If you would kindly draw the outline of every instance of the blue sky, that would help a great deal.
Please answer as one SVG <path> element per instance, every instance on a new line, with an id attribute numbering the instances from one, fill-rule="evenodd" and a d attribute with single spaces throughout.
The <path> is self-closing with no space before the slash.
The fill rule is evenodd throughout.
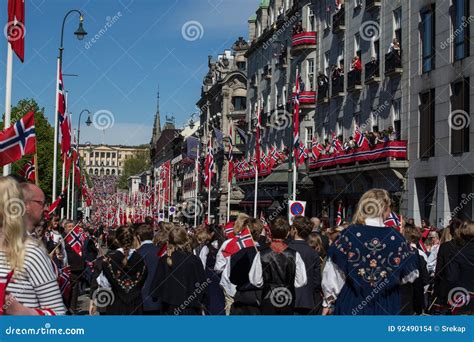
<path id="1" fill-rule="evenodd" d="M 185 122 L 196 109 L 195 104 L 200 95 L 202 79 L 207 70 L 207 55 L 215 56 L 229 48 L 239 36 L 247 37 L 247 19 L 257 8 L 259 0 L 26 0 L 25 62 L 23 66 L 14 56 L 12 102 L 14 106 L 20 98 L 33 98 L 44 108 L 49 120 L 53 122 L 55 94 L 56 59 L 58 52 L 61 24 L 64 16 L 69 9 L 80 9 L 85 15 L 84 26 L 88 34 L 83 41 L 78 41 L 73 34 L 78 24 L 78 16 L 70 15 L 65 27 L 64 40 L 63 74 L 78 74 L 78 77 L 64 77 L 65 88 L 68 92 L 68 109 L 73 115 L 73 126 L 77 127 L 78 113 L 87 108 L 93 113 L 103 110 L 112 113 L 115 125 L 104 132 L 81 124 L 81 142 L 124 144 L 130 145 L 149 142 L 156 108 L 156 95 L 158 83 L 160 87 L 162 123 L 167 115 L 174 115 L 178 126 Z M 4 112 L 6 40 L 0 50 L 0 111 Z M 0 22 L 6 22 L 7 0 L 0 0 L 4 10 L 0 11 Z M 98 34 L 115 15 L 117 17 L 104 34 Z M 183 25 L 192 25 L 187 35 L 183 35 Z M 193 26 L 197 28 L 197 36 L 193 36 Z M 90 40 L 97 34 L 99 35 L 95 43 Z"/>

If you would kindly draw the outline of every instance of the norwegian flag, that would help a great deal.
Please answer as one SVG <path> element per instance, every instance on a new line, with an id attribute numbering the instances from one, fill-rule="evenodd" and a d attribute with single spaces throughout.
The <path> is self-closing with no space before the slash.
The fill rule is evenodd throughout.
<path id="1" fill-rule="evenodd" d="M 333 131 L 332 136 L 332 145 L 336 152 L 340 152 L 343 151 L 343 147 L 340 140 L 339 139 Z"/>
<path id="2" fill-rule="evenodd" d="M 270 152 L 270 157 L 272 161 L 272 167 L 280 160 L 279 153 L 275 145 L 273 145 Z"/>
<path id="3" fill-rule="evenodd" d="M 300 145 L 299 130 L 299 124 L 300 126 L 299 117 L 299 110 L 300 112 L 299 106 L 300 104 L 299 99 L 301 91 L 300 88 L 300 77 L 298 68 L 296 69 L 295 88 L 294 105 L 294 109 L 293 122 L 294 120 L 293 135 L 294 139 L 293 140 L 294 150 L 294 154 L 295 160 L 299 161 L 299 149 Z"/>
<path id="4" fill-rule="evenodd" d="M 205 164 L 205 177 L 204 181 L 205 185 L 209 188 L 211 185 L 212 181 L 212 177 L 214 166 L 214 159 L 212 143 L 212 139 L 210 137 L 209 139 Z"/>
<path id="5" fill-rule="evenodd" d="M 312 139 L 311 150 L 313 157 L 316 161 L 320 156 L 323 151 L 324 151 L 324 147 L 319 143 L 315 135 Z"/>
<path id="6" fill-rule="evenodd" d="M 342 221 L 342 203 L 339 203 L 338 209 L 335 222 L 336 226 L 337 226 L 341 225 Z"/>
<path id="7" fill-rule="evenodd" d="M 265 153 L 261 153 L 260 158 L 260 171 L 267 169 L 269 165 L 267 162 L 267 155 L 266 157 Z"/>
<path id="8" fill-rule="evenodd" d="M 25 5 L 24 0 L 8 0 L 8 20 L 7 24 L 5 28 L 5 32 L 7 35 L 8 42 L 11 44 L 12 49 L 16 54 L 21 61 L 24 62 L 24 39 L 26 31 L 25 30 Z"/>
<path id="9" fill-rule="evenodd" d="M 61 151 L 64 159 L 65 158 L 71 146 L 71 125 L 69 117 L 66 112 L 66 99 L 65 95 L 63 79 L 62 74 L 62 68 L 59 69 L 59 74 L 57 94 L 58 102 L 57 106 L 58 110 L 58 116 L 60 125 L 61 133 Z"/>
<path id="10" fill-rule="evenodd" d="M 50 206 L 48 210 L 48 215 L 51 216 L 59 206 L 64 198 L 65 197 L 66 189 L 63 189 L 63 190 L 58 197 Z"/>
<path id="11" fill-rule="evenodd" d="M 261 211 L 260 218 L 260 219 L 262 223 L 264 228 L 265 236 L 269 239 L 271 239 L 271 232 L 270 227 L 266 219 L 263 211 Z"/>
<path id="12" fill-rule="evenodd" d="M 369 149 L 369 142 L 367 138 L 365 136 L 359 129 L 357 126 L 354 133 L 354 138 L 357 145 L 357 146 L 363 150 L 365 150 Z"/>
<path id="13" fill-rule="evenodd" d="M 72 250 L 80 256 L 82 256 L 82 249 L 85 238 L 83 232 L 82 228 L 78 225 L 76 225 L 73 229 L 65 238 L 65 242 L 70 246 Z"/>
<path id="14" fill-rule="evenodd" d="M 234 170 L 233 146 L 233 133 L 232 120 L 229 126 L 228 148 L 228 152 L 227 156 L 228 162 L 228 182 L 231 183 L 233 178 Z"/>
<path id="15" fill-rule="evenodd" d="M 19 172 L 19 175 L 28 181 L 33 182 L 33 184 L 36 180 L 36 174 L 35 167 L 34 156 L 30 161 L 26 162 L 22 168 Z"/>
<path id="16" fill-rule="evenodd" d="M 400 229 L 401 225 L 401 221 L 399 216 L 394 212 L 392 211 L 389 216 L 384 222 L 385 226 L 392 227 L 396 227 L 394 228 Z"/>
<path id="17" fill-rule="evenodd" d="M 296 161 L 298 166 L 304 164 L 306 159 L 308 158 L 308 150 L 306 146 L 303 142 L 300 142 L 298 150 L 298 158 Z"/>
<path id="18" fill-rule="evenodd" d="M 19 160 L 25 155 L 35 153 L 36 149 L 36 140 L 34 116 L 34 112 L 32 110 L 22 118 L 14 123 L 13 125 L 0 132 L 0 166 L 3 166 Z"/>
<path id="19" fill-rule="evenodd" d="M 251 235 L 250 231 L 248 227 L 246 227 L 227 244 L 223 251 L 223 253 L 224 257 L 228 257 L 245 248 L 251 247 L 255 247 L 255 244 Z"/>
<path id="20" fill-rule="evenodd" d="M 224 227 L 224 233 L 227 239 L 230 239 L 235 237 L 234 230 L 234 226 L 235 222 L 233 221 L 229 221 Z"/>
<path id="21" fill-rule="evenodd" d="M 63 298 L 66 303 L 69 299 L 71 294 L 72 287 L 71 286 L 70 277 L 71 273 L 70 266 L 68 265 L 58 269 L 58 277 L 57 279 L 61 294 Z"/>

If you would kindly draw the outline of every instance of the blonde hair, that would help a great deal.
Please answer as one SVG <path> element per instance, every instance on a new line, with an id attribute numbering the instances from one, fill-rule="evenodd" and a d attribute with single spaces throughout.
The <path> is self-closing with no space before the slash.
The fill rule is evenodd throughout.
<path id="1" fill-rule="evenodd" d="M 233 229 L 234 233 L 235 234 L 239 234 L 244 227 L 244 225 L 245 221 L 250 217 L 247 214 L 243 213 L 239 213 L 235 221 Z"/>
<path id="2" fill-rule="evenodd" d="M 170 267 L 173 266 L 172 255 L 174 251 L 179 251 L 187 253 L 192 253 L 191 241 L 185 229 L 181 227 L 175 226 L 169 231 L 168 239 L 167 252 L 167 263 Z"/>
<path id="3" fill-rule="evenodd" d="M 391 207 L 391 202 L 389 194 L 386 190 L 382 189 L 371 189 L 363 194 L 358 204 L 353 220 L 353 224 L 365 224 L 365 218 L 380 218 L 384 219 L 385 214 L 387 210 Z"/>
<path id="4" fill-rule="evenodd" d="M 26 236 L 26 230 L 23 217 L 25 213 L 25 206 L 21 189 L 18 183 L 12 177 L 0 177 L 0 218 L 1 250 L 5 252 L 8 262 L 12 268 L 18 268 L 22 270 L 25 256 Z"/>

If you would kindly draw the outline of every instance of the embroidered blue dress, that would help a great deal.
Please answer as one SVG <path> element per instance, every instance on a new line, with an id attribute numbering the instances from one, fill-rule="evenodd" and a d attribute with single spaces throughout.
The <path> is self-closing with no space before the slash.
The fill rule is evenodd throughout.
<path id="1" fill-rule="evenodd" d="M 412 281 L 417 277 L 418 261 L 415 251 L 410 248 L 405 239 L 399 232 L 392 228 L 363 225 L 352 225 L 342 232 L 338 239 L 329 249 L 328 256 L 344 280 L 344 284 L 336 299 L 334 313 L 336 315 L 395 315 L 399 313 L 400 307 L 399 285 L 403 282 Z"/>

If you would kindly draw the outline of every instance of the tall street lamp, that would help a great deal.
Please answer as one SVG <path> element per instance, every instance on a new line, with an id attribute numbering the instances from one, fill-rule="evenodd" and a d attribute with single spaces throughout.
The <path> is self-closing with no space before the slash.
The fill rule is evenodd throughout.
<path id="1" fill-rule="evenodd" d="M 91 116 L 91 112 L 87 109 L 85 109 L 80 112 L 78 122 L 78 126 L 77 133 L 78 131 L 77 138 L 77 152 L 79 160 L 79 167 L 81 167 L 80 162 L 80 134 L 81 118 L 83 113 L 85 112 L 88 114 L 86 122 L 85 122 L 88 127 L 90 127 L 92 123 Z M 79 185 L 78 194 L 79 200 L 81 199 L 82 189 L 82 179 L 83 178 L 79 179 Z M 72 214 L 74 221 L 76 217 L 76 211 L 73 205 L 73 212 Z M 72 196 L 75 196 L 74 192 Z"/>
<path id="2" fill-rule="evenodd" d="M 62 65 L 62 60 L 64 48 L 63 46 L 64 30 L 65 25 L 67 17 L 71 14 L 75 13 L 79 14 L 79 25 L 74 33 L 78 40 L 82 40 L 87 34 L 83 27 L 83 14 L 78 10 L 73 9 L 66 13 L 63 20 L 61 31 L 61 35 L 59 51 L 59 55 L 57 59 L 56 92 L 55 116 L 54 131 L 54 144 L 53 167 L 53 171 L 52 198 L 53 202 L 56 198 L 57 166 L 57 159 L 58 137 L 58 103 L 59 95 L 58 97 L 59 85 L 59 76 L 61 71 Z"/>

